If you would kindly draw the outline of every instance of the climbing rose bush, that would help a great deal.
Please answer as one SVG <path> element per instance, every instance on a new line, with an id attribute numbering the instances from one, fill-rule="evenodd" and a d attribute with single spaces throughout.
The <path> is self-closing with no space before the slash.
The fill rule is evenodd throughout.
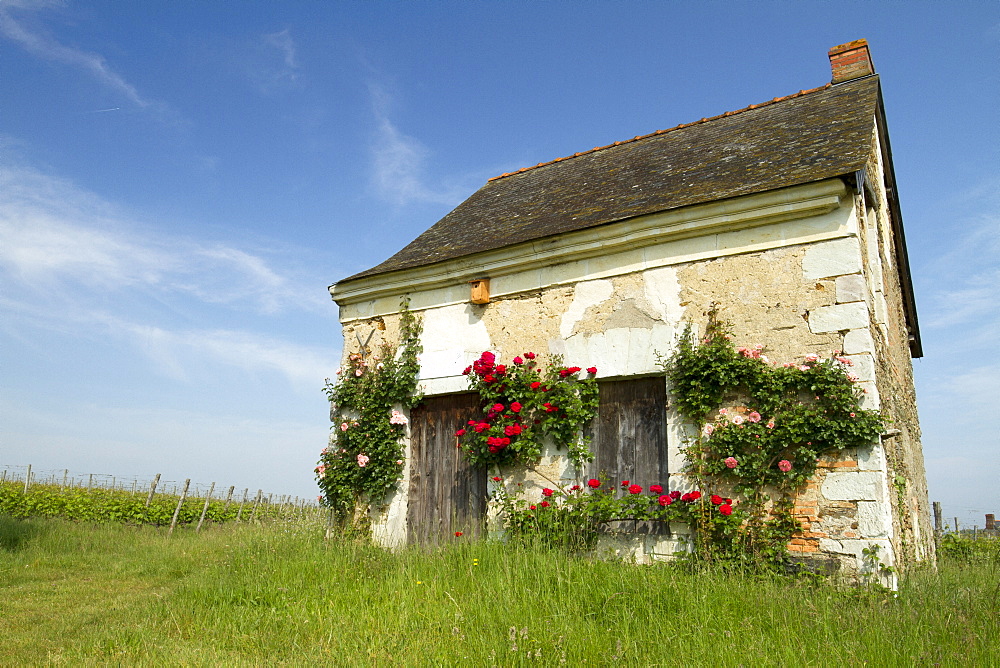
<path id="1" fill-rule="evenodd" d="M 860 408 L 864 390 L 859 387 L 858 378 L 849 372 L 853 360 L 835 351 L 829 359 L 812 352 L 800 362 L 774 363 L 764 354 L 765 346 L 733 347 L 727 328 L 712 311 L 704 338 L 697 340 L 688 327 L 673 356 L 661 362 L 672 387 L 673 404 L 695 429 L 684 450 L 687 474 L 700 485 L 731 490 L 743 498 L 747 519 L 738 536 L 744 559 L 782 561 L 787 553 L 787 541 L 800 527 L 791 514 L 795 492 L 811 478 L 821 457 L 833 457 L 846 448 L 871 446 L 885 428 L 881 413 Z M 732 553 L 731 546 L 717 544 L 701 517 L 693 527 L 704 554 Z M 718 504 L 719 512 L 728 517 L 736 516 L 730 503 Z"/>
<path id="2" fill-rule="evenodd" d="M 627 480 L 616 482 L 592 478 L 583 483 L 542 489 L 542 501 L 527 500 L 521 483 L 511 485 L 494 477 L 493 501 L 500 506 L 504 530 L 508 539 L 518 542 L 541 541 L 552 546 L 580 550 L 593 549 L 600 534 L 610 528 L 611 523 L 633 521 L 706 525 L 720 540 L 735 536 L 747 516 L 737 508 L 737 501 L 716 495 L 707 495 L 698 490 L 681 493 L 678 489 L 664 494 L 662 484 L 651 485 L 645 490 L 639 485 Z"/>
<path id="3" fill-rule="evenodd" d="M 420 399 L 416 383 L 421 325 L 404 300 L 401 306 L 399 346 L 386 343 L 376 352 L 365 349 L 349 355 L 346 366 L 338 371 L 336 381 L 327 380 L 325 391 L 331 403 L 334 422 L 329 446 L 321 452 L 320 460 L 314 471 L 321 491 L 321 503 L 331 507 L 341 520 L 352 515 L 359 502 L 377 503 L 397 485 L 403 471 L 404 455 L 401 441 L 409 418 L 394 406 L 412 408 Z"/>
<path id="4" fill-rule="evenodd" d="M 580 367 L 565 366 L 558 356 L 546 368 L 538 364 L 536 354 L 530 351 L 513 358 L 510 364 L 499 364 L 494 353 L 486 351 L 462 372 L 468 376 L 470 388 L 481 396 L 482 416 L 469 420 L 456 431 L 459 446 L 471 464 L 484 467 L 509 465 L 517 461 L 530 462 L 540 458 L 544 440 L 549 439 L 559 447 L 567 450 L 569 457 L 578 468 L 592 459 L 582 428 L 596 415 L 598 404 L 597 367 L 591 367 L 585 371 Z"/>

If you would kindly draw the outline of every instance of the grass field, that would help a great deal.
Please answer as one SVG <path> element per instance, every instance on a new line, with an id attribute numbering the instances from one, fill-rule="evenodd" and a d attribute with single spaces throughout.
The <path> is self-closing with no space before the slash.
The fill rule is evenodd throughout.
<path id="1" fill-rule="evenodd" d="M 394 554 L 349 540 L 323 542 L 320 526 L 297 523 L 217 527 L 197 535 L 189 529 L 168 536 L 164 528 L 79 524 L 58 520 L 16 520 L 0 517 L 0 665 L 408 665 L 518 666 L 522 665 L 733 666 L 1000 666 L 1000 560 L 995 549 L 983 559 L 944 561 L 937 572 L 919 571 L 905 578 L 898 595 L 772 578 L 688 573 L 666 566 L 649 567 L 572 558 L 545 550 L 513 549 L 497 543 L 455 544 L 436 551 L 405 550 Z"/>

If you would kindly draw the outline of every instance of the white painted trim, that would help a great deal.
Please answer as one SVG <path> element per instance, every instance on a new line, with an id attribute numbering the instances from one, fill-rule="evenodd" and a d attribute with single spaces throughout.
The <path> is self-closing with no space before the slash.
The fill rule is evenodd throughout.
<path id="1" fill-rule="evenodd" d="M 492 277 L 554 265 L 691 237 L 728 232 L 826 214 L 837 209 L 848 192 L 845 184 L 838 178 L 807 184 L 644 216 L 527 242 L 451 260 L 356 280 L 346 284 L 336 284 L 330 287 L 331 296 L 341 306 L 397 295 L 463 283 L 477 278 Z"/>

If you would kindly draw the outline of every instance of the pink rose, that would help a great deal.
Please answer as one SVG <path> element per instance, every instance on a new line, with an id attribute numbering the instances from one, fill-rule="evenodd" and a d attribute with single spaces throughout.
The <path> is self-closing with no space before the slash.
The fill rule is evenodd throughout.
<path id="1" fill-rule="evenodd" d="M 733 469 L 738 466 L 738 460 L 734 457 L 730 456 L 725 459 L 724 462 L 727 468 Z"/>
<path id="2" fill-rule="evenodd" d="M 766 426 L 768 429 L 772 429 L 775 427 L 775 423 L 773 419 L 766 424 Z"/>
<path id="3" fill-rule="evenodd" d="M 348 423 L 344 422 L 340 424 L 340 429 L 343 433 L 347 431 L 349 427 Z"/>
<path id="4" fill-rule="evenodd" d="M 515 365 L 521 365 L 525 362 L 524 361 L 519 355 L 512 360 Z"/>
<path id="5" fill-rule="evenodd" d="M 752 423 L 759 423 L 761 419 L 761 415 L 758 412 L 754 411 L 748 415 L 747 420 Z"/>
<path id="6" fill-rule="evenodd" d="M 357 454 L 357 462 L 359 467 L 365 467 L 369 463 L 370 459 L 369 457 L 363 454 Z"/>
<path id="7" fill-rule="evenodd" d="M 792 468 L 792 463 L 788 460 L 782 460 L 778 462 L 778 468 L 783 472 L 789 472 Z"/>

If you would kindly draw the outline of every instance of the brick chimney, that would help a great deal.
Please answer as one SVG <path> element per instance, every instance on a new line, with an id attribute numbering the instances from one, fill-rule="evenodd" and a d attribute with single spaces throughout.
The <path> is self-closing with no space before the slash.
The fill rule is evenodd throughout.
<path id="1" fill-rule="evenodd" d="M 869 50 L 867 40 L 859 39 L 831 48 L 828 53 L 832 70 L 832 83 L 835 84 L 873 74 L 875 70 Z"/>

